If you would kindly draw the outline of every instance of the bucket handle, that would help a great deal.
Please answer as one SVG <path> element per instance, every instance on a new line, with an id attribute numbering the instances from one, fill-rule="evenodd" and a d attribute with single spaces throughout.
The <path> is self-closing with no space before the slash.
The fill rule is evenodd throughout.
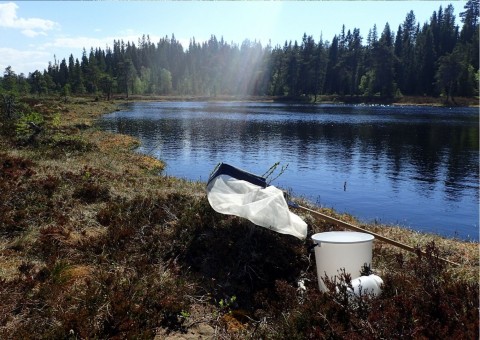
<path id="1" fill-rule="evenodd" d="M 312 253 L 315 247 L 320 245 L 317 243 L 315 243 L 313 244 L 309 246 L 308 245 L 307 252 L 308 254 Z"/>

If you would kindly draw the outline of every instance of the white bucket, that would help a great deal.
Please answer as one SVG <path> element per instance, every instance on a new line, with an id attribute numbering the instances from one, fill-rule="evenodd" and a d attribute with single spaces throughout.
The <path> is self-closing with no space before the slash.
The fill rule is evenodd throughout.
<path id="1" fill-rule="evenodd" d="M 319 233 L 312 235 L 312 240 L 318 245 L 314 247 L 319 289 L 324 292 L 328 290 L 323 281 L 325 274 L 332 279 L 339 274 L 340 269 L 344 268 L 346 273 L 351 275 L 352 279 L 357 278 L 361 275 L 361 270 L 364 265 L 371 266 L 372 254 L 372 245 L 374 236 L 366 233 L 341 231 L 329 232 Z"/>

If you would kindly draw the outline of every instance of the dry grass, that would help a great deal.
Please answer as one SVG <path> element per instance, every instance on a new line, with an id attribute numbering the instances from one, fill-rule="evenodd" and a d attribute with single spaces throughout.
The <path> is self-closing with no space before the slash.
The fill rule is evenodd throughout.
<path id="1" fill-rule="evenodd" d="M 107 153 L 111 153 L 121 151 L 126 151 L 131 149 L 139 145 L 139 141 L 130 136 L 105 132 L 95 131 L 88 135 L 89 139 L 93 140 L 101 152 Z"/>

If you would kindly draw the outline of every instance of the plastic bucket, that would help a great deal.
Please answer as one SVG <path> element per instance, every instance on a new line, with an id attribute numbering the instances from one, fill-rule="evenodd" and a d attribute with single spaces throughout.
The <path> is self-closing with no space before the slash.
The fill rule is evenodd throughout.
<path id="1" fill-rule="evenodd" d="M 366 233 L 341 231 L 329 232 L 319 233 L 312 235 L 312 240 L 316 243 L 315 250 L 315 257 L 319 287 L 320 291 L 328 291 L 323 281 L 325 274 L 332 279 L 339 274 L 340 269 L 344 268 L 346 273 L 351 275 L 352 279 L 358 278 L 361 274 L 361 270 L 364 265 L 371 266 L 372 254 L 372 245 L 374 236 Z"/>

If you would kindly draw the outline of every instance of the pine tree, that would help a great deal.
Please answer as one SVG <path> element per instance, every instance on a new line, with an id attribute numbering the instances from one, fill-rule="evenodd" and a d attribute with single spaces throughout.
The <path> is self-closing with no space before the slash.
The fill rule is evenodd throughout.
<path id="1" fill-rule="evenodd" d="M 442 93 L 446 96 L 447 102 L 450 98 L 453 103 L 455 103 L 454 97 L 457 91 L 458 79 L 462 67 L 459 61 L 459 54 L 455 51 L 439 58 L 439 67 L 436 76 L 437 85 Z"/>
<path id="2" fill-rule="evenodd" d="M 322 38 L 321 36 L 315 52 L 314 67 L 314 94 L 315 96 L 314 101 L 316 102 L 318 94 L 324 94 L 325 79 L 327 63 L 327 58 L 326 49 Z"/>
<path id="3" fill-rule="evenodd" d="M 80 95 L 85 93 L 85 87 L 83 83 L 83 78 L 82 71 L 80 63 L 78 59 L 76 59 L 75 62 L 74 70 L 71 79 L 71 84 L 73 92 Z"/>
<path id="4" fill-rule="evenodd" d="M 299 80 L 300 62 L 299 47 L 297 41 L 295 41 L 294 45 L 290 42 L 286 50 L 284 55 L 285 61 L 284 68 L 283 72 L 285 73 L 285 84 L 287 91 L 288 97 L 295 97 L 299 95 Z"/>
<path id="5" fill-rule="evenodd" d="M 394 54 L 393 36 L 388 23 L 387 22 L 378 42 L 374 45 L 373 54 L 374 65 L 373 70 L 374 74 L 373 91 L 375 93 L 379 93 L 381 97 L 388 98 L 393 98 L 395 93 L 393 56 Z"/>
<path id="6" fill-rule="evenodd" d="M 2 83 L 2 87 L 4 91 L 5 92 L 14 95 L 18 93 L 17 84 L 17 76 L 15 72 L 13 70 L 11 66 L 7 66 L 4 71 Z"/>
<path id="7" fill-rule="evenodd" d="M 132 80 L 133 82 L 135 72 L 133 64 L 130 59 L 126 59 L 126 60 L 118 63 L 118 84 L 120 91 L 125 92 L 126 98 L 129 99 L 129 94 L 132 90 Z"/>
<path id="8" fill-rule="evenodd" d="M 416 93 L 422 95 L 435 95 L 435 76 L 436 68 L 435 70 L 436 59 L 434 42 L 432 30 L 430 25 L 425 24 L 421 32 L 417 37 L 416 50 L 416 56 L 418 68 L 417 74 L 418 76 Z"/>
<path id="9" fill-rule="evenodd" d="M 338 93 L 339 89 L 338 82 L 338 68 L 336 68 L 338 60 L 338 54 L 339 50 L 338 45 L 338 39 L 336 34 L 333 39 L 331 44 L 328 49 L 328 59 L 326 73 L 326 92 L 331 94 Z"/>
<path id="10" fill-rule="evenodd" d="M 475 36 L 478 31 L 478 27 L 480 12 L 480 3 L 476 0 L 468 0 L 464 7 L 465 11 L 460 13 L 461 21 L 463 24 L 460 36 L 460 40 L 463 42 L 472 42 Z"/>
<path id="11" fill-rule="evenodd" d="M 309 95 L 314 94 L 315 90 L 314 85 L 314 74 L 315 70 L 314 66 L 315 52 L 315 44 L 314 40 L 312 36 L 307 36 L 305 33 L 302 39 L 301 52 L 301 58 L 299 58 L 300 63 L 299 78 L 299 82 L 298 86 L 300 95 L 301 94 Z"/>
<path id="12" fill-rule="evenodd" d="M 458 27 L 456 27 L 455 22 L 454 9 L 451 4 L 443 11 L 443 16 L 441 20 L 440 31 L 440 37 L 441 51 L 439 55 L 443 55 L 447 53 L 451 53 L 453 50 L 457 41 L 458 33 Z"/>
<path id="13" fill-rule="evenodd" d="M 68 81 L 69 75 L 68 67 L 65 59 L 62 59 L 62 60 L 59 67 L 58 73 L 58 77 L 57 81 L 62 88 L 66 85 Z"/>
<path id="14" fill-rule="evenodd" d="M 399 58 L 402 65 L 401 73 L 399 76 L 399 86 L 402 93 L 412 95 L 415 93 L 416 68 L 415 50 L 416 34 L 417 33 L 415 16 L 413 11 L 410 11 L 406 17 L 402 27 L 402 43 L 401 54 Z"/>
<path id="15" fill-rule="evenodd" d="M 460 34 L 460 40 L 466 47 L 465 51 L 468 55 L 468 62 L 473 66 L 474 70 L 478 72 L 479 66 L 479 21 L 480 13 L 479 15 L 480 5 L 477 0 L 469 0 L 464 7 L 465 11 L 460 13 L 461 20 L 463 24 Z"/>
<path id="16" fill-rule="evenodd" d="M 33 94 L 35 94 L 40 95 L 48 93 L 48 88 L 42 73 L 37 70 L 32 73 L 31 72 L 28 79 L 30 86 L 32 95 Z"/>
<path id="17" fill-rule="evenodd" d="M 100 88 L 104 94 L 107 98 L 107 100 L 110 100 L 112 95 L 115 83 L 114 79 L 109 75 L 105 74 L 101 76 L 99 80 L 99 84 Z"/>

